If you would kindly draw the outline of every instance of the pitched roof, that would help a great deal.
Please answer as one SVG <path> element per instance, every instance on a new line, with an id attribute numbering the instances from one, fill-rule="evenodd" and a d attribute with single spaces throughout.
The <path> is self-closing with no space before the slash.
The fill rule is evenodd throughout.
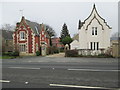
<path id="1" fill-rule="evenodd" d="M 30 26 L 36 35 L 39 35 L 40 30 L 41 30 L 40 26 L 41 25 L 35 22 L 30 21 L 26 19 L 25 19 L 27 24 Z"/>
<path id="2" fill-rule="evenodd" d="M 83 26 L 84 23 L 85 24 L 87 20 L 91 18 L 91 19 L 86 28 L 87 31 L 88 25 L 90 25 L 90 24 L 94 18 L 96 18 L 98 22 L 99 20 L 95 17 L 97 16 L 104 22 L 109 29 L 111 29 L 111 28 L 107 23 L 105 20 L 106 19 L 103 19 L 98 13 L 95 5 L 94 3 L 93 8 L 90 14 L 84 21 L 85 22 L 81 25 Z M 99 23 L 102 25 L 100 22 Z"/>
<path id="3" fill-rule="evenodd" d="M 25 21 L 28 26 L 29 24 L 29 26 L 33 31 L 35 34 L 36 35 L 38 35 L 39 37 L 40 33 L 40 32 L 42 29 L 43 28 L 44 28 L 45 32 L 46 32 L 46 36 L 49 38 L 50 37 L 46 30 L 46 25 L 44 24 L 38 24 L 40 23 L 35 22 L 25 19 L 24 15 L 23 17 L 22 15 L 22 20 L 20 21 L 24 20 Z M 44 26 L 42 27 L 42 25 Z"/>
<path id="4" fill-rule="evenodd" d="M 79 41 L 79 34 L 76 34 L 73 38 L 73 40 L 75 40 Z"/>
<path id="5" fill-rule="evenodd" d="M 1 36 L 5 39 L 9 40 L 13 39 L 12 34 L 13 36 L 13 31 L 3 30 L 2 29 L 2 34 L 1 32 L 0 34 L 1 34 L 3 35 Z"/>

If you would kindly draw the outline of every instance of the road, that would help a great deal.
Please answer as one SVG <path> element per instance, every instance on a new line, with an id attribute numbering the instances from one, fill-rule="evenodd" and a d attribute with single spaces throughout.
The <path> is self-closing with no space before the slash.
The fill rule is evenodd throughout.
<path id="1" fill-rule="evenodd" d="M 3 85 L 3 88 L 61 88 L 65 87 L 80 88 L 93 89 L 93 88 L 97 90 L 98 89 L 110 89 L 112 90 L 118 88 L 118 59 L 112 58 L 69 58 L 61 57 L 57 58 L 49 57 L 23 57 L 25 58 L 9 59 L 4 59 L 2 63 L 2 71 L 3 76 L 1 81 Z"/>

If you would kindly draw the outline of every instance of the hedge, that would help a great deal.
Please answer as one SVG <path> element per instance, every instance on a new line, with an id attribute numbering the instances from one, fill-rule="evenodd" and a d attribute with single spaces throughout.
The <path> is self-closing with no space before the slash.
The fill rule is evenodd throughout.
<path id="1" fill-rule="evenodd" d="M 78 55 L 78 51 L 76 50 L 66 50 L 65 52 L 65 56 L 68 57 L 77 57 Z"/>

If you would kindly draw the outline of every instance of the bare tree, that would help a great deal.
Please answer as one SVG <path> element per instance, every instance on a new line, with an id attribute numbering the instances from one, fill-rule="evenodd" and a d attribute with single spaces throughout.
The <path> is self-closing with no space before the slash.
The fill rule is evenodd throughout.
<path id="1" fill-rule="evenodd" d="M 2 25 L 2 28 L 0 29 L 5 30 L 12 31 L 16 28 L 15 27 L 14 25 L 7 24 Z"/>
<path id="2" fill-rule="evenodd" d="M 120 32 L 114 32 L 116 33 L 112 34 L 112 37 L 120 37 Z"/>

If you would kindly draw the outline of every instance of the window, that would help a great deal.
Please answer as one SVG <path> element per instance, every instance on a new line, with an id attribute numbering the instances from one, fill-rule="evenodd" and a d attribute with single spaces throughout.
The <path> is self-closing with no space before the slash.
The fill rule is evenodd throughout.
<path id="1" fill-rule="evenodd" d="M 20 39 L 23 40 L 25 39 L 25 32 L 20 32 Z"/>
<path id="2" fill-rule="evenodd" d="M 99 50 L 99 42 L 90 42 L 90 49 L 93 50 Z"/>
<path id="3" fill-rule="evenodd" d="M 19 47 L 19 51 L 21 52 L 25 52 L 26 50 L 26 45 L 25 44 L 21 44 Z"/>
<path id="4" fill-rule="evenodd" d="M 94 35 L 94 27 L 92 27 L 92 35 Z"/>
<path id="5" fill-rule="evenodd" d="M 94 51 L 95 49 L 95 41 L 94 43 Z"/>
<path id="6" fill-rule="evenodd" d="M 99 42 L 97 42 L 97 51 L 99 48 Z"/>
<path id="7" fill-rule="evenodd" d="M 92 51 L 92 42 L 90 42 L 91 48 Z"/>
<path id="8" fill-rule="evenodd" d="M 37 26 L 35 26 L 35 28 L 38 35 L 39 33 Z"/>
<path id="9" fill-rule="evenodd" d="M 97 27 L 95 27 L 95 35 L 97 35 Z"/>
<path id="10" fill-rule="evenodd" d="M 92 35 L 97 35 L 97 27 L 92 27 Z"/>

